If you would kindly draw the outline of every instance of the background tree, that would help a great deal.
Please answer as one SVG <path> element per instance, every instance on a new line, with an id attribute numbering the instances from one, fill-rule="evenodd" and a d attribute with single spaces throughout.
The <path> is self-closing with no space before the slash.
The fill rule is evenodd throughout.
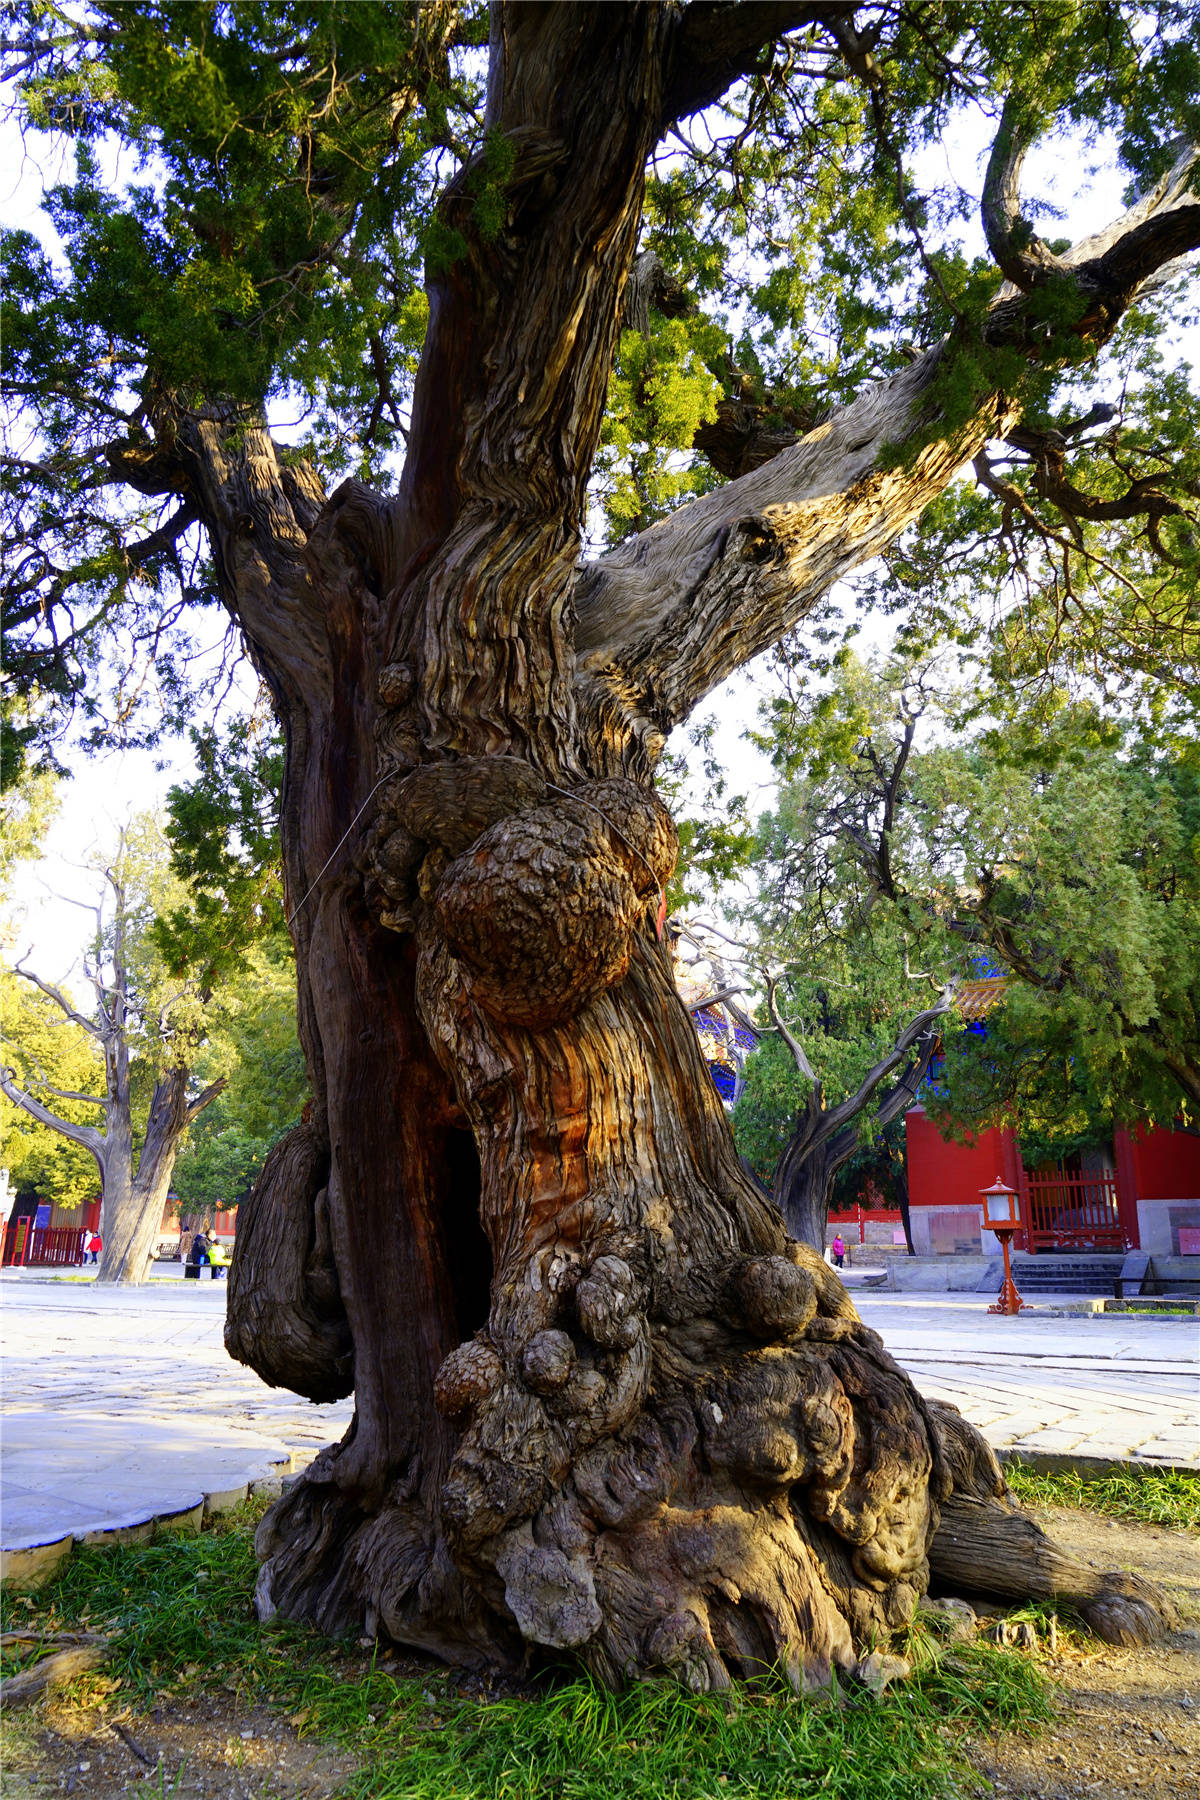
<path id="1" fill-rule="evenodd" d="M 10 503 L 23 544 L 11 589 L 17 679 L 64 700 L 97 665 L 153 640 L 167 672 L 179 603 L 220 599 L 244 636 L 286 733 L 281 840 L 313 1111 L 269 1156 L 241 1226 L 229 1300 L 229 1344 L 270 1379 L 323 1398 L 355 1387 L 355 1426 L 263 1522 L 259 1606 L 481 1662 L 569 1650 L 608 1681 L 662 1668 L 702 1688 L 779 1658 L 798 1686 L 825 1680 L 910 1616 L 930 1570 L 1014 1569 L 1029 1591 L 1071 1587 L 1108 1631 L 1152 1629 L 1155 1609 L 1126 1581 L 1068 1570 L 1010 1510 L 983 1440 L 914 1392 L 810 1248 L 793 1243 L 739 1165 L 656 929 L 675 836 L 648 783 L 667 734 L 710 688 L 801 619 L 834 580 L 893 543 L 964 465 L 1023 422 L 1052 430 L 1117 328 L 1154 340 L 1160 278 L 1200 241 L 1200 206 L 1190 188 L 1199 86 L 1191 8 L 1166 0 L 1153 19 L 1095 2 L 972 11 L 694 3 L 426 8 L 94 6 L 78 21 L 20 12 L 9 48 L 31 118 L 72 135 L 77 174 L 52 196 L 67 273 L 24 238 L 13 247 L 12 391 L 27 402 Z M 582 566 L 583 530 L 620 334 L 662 290 L 642 248 L 712 317 L 739 309 L 723 398 L 701 427 L 718 483 Z M 1106 135 L 1144 200 L 1074 247 L 1043 239 L 1018 198 L 1024 153 L 1051 128 Z M 959 191 L 922 192 L 906 150 L 940 139 L 967 114 L 994 132 L 981 209 L 989 257 L 963 251 Z M 98 152 L 113 140 L 153 152 L 153 178 L 106 184 Z M 307 408 L 301 444 L 271 436 L 270 407 Z M 632 473 L 638 523 L 657 504 L 643 461 Z M 694 337 L 653 331 L 657 356 L 692 357 Z M 406 433 L 404 471 L 394 491 L 380 463 Z M 644 404 L 634 450 L 670 420 Z"/>
<path id="2" fill-rule="evenodd" d="M 183 1210 L 210 1212 L 237 1204 L 246 1197 L 271 1147 L 285 1131 L 297 1125 L 310 1091 L 304 1059 L 296 1034 L 295 969 L 282 906 L 279 829 L 282 747 L 268 720 L 256 717 L 191 730 L 195 774 L 169 791 L 166 829 L 173 871 L 186 888 L 186 903 L 158 917 L 155 942 L 171 967 L 188 968 L 198 927 L 221 978 L 219 1004 L 213 1009 L 195 1067 L 199 1080 L 225 1075 L 227 1085 L 182 1144 L 173 1182 Z"/>
<path id="3" fill-rule="evenodd" d="M 815 892 L 825 918 L 834 906 L 862 919 L 884 908 L 924 951 L 955 941 L 1009 976 L 1002 1013 L 989 1015 L 987 1042 L 955 1039 L 937 1107 L 944 1121 L 1015 1123 L 1022 1113 L 1046 1143 L 1095 1136 L 1098 1121 L 1169 1123 L 1200 1104 L 1200 860 L 1200 764 L 1194 737 L 1135 726 L 1084 702 L 1060 702 L 1052 718 L 1011 713 L 1011 690 L 991 693 L 988 708 L 1006 721 L 953 737 L 963 711 L 959 695 L 901 660 L 877 672 L 849 657 L 818 704 L 781 705 L 762 739 L 792 781 L 781 817 L 803 805 L 807 825 L 784 833 L 765 878 L 775 904 Z"/>
<path id="4" fill-rule="evenodd" d="M 943 1041 L 944 1059 L 922 1098 L 927 1113 L 945 1137 L 961 1139 L 992 1125 L 1010 1128 L 1019 1138 L 1022 1159 L 1029 1170 L 1093 1152 L 1112 1152 L 1114 1123 L 1148 1123 L 1148 1109 L 1139 1107 L 1135 1090 L 1130 1096 L 1130 1116 L 1116 1115 L 1090 1084 L 1088 1070 L 1075 1063 L 1068 1034 L 1032 1035 L 1022 1020 L 1021 992 L 1015 990 L 1013 1012 L 1001 1003 L 988 1012 L 982 1028 L 947 1033 Z M 1175 1128 L 1181 1122 L 1174 1112 L 1159 1122 Z M 1044 1012 L 1038 1024 L 1046 1026 Z"/>
<path id="5" fill-rule="evenodd" d="M 0 995 L 3 1001 L 5 1057 L 12 1070 L 14 1083 L 27 1091 L 37 1089 L 53 1097 L 59 1115 L 78 1127 L 90 1123 L 96 1118 L 96 1104 L 103 1092 L 103 1065 L 93 1038 L 72 1022 L 52 1000 L 5 970 L 0 972 Z M 34 1119 L 0 1092 L 0 1137 L 14 1190 L 72 1209 L 97 1195 L 99 1184 L 96 1163 L 87 1149 Z M 90 1098 L 78 1102 L 60 1097 L 70 1092 L 83 1093 Z"/>
<path id="6" fill-rule="evenodd" d="M 0 1019 L 3 1023 L 4 1057 L 12 1063 L 21 1084 L 43 1079 L 60 1088 L 96 1093 L 97 1064 L 94 1044 L 65 1020 L 60 1009 L 15 978 L 8 968 L 0 968 Z M 94 1195 L 97 1187 L 95 1164 L 88 1153 L 32 1120 L 0 1094 L 0 1143 L 15 1191 L 73 1208 Z M 35 860 L 58 805 L 57 785 L 52 775 L 22 768 L 19 754 L 11 772 L 16 777 L 0 791 L 0 904 L 7 910 L 11 904 L 13 880 L 20 864 Z M 23 921 L 9 917 L 0 922 L 0 940 L 8 954 L 19 945 Z M 63 1101 L 64 1114 L 78 1124 L 93 1116 L 88 1103 Z M 12 749 L 5 733 L 0 758 Z"/>
<path id="7" fill-rule="evenodd" d="M 204 1013 L 212 998 L 209 971 L 183 982 L 164 963 L 153 938 L 157 914 L 180 895 L 171 891 L 164 838 L 153 820 L 142 819 L 122 835 L 117 856 L 104 871 L 106 894 L 96 909 L 97 935 L 84 974 L 94 993 L 93 1009 L 84 1013 L 63 990 L 18 964 L 17 971 L 70 1026 L 95 1044 L 100 1078 L 90 1091 L 63 1088 L 45 1078 L 29 1055 L 22 1059 L 35 1080 L 26 1089 L 15 1066 L 0 1073 L 0 1088 L 13 1106 L 88 1153 L 96 1164 L 101 1192 L 100 1232 L 104 1245 L 96 1279 L 103 1283 L 140 1284 L 147 1278 L 180 1143 L 188 1127 L 224 1087 L 224 1076 L 197 1091 L 191 1067 L 204 1033 Z M 80 1108 L 88 1108 L 103 1124 L 79 1122 Z"/>
<path id="8" fill-rule="evenodd" d="M 849 1211 L 856 1205 L 899 1210 L 907 1254 L 916 1255 L 912 1240 L 907 1173 L 907 1147 L 905 1122 L 902 1114 L 861 1146 L 839 1172 L 834 1187 L 831 1212 Z"/>
<path id="9" fill-rule="evenodd" d="M 175 1166 L 173 1185 L 183 1211 L 213 1211 L 234 1206 L 246 1198 L 272 1146 L 285 1132 L 297 1126 L 310 1090 L 303 1056 L 295 1031 L 295 973 L 288 941 L 275 939 L 253 947 L 245 956 L 234 991 L 225 993 L 195 1062 L 194 1076 L 202 1082 L 226 1076 L 226 1086 L 187 1134 Z"/>
<path id="10" fill-rule="evenodd" d="M 13 877 L 18 865 L 40 856 L 44 836 L 58 809 L 59 799 L 56 782 L 50 774 L 34 772 L 19 760 L 13 778 L 0 789 L 0 904 L 9 905 Z M 5 925 L 4 936 L 11 941 L 18 935 L 15 926 Z"/>
<path id="11" fill-rule="evenodd" d="M 770 1028 L 780 1038 L 752 1061 L 734 1120 L 735 1141 L 760 1175 L 766 1171 L 792 1234 L 822 1251 L 827 1215 L 839 1170 L 892 1126 L 914 1102 L 949 1023 L 957 983 L 970 969 L 966 948 L 923 918 L 914 932 L 902 908 L 875 910 L 853 871 L 840 867 L 849 856 L 841 838 L 828 832 L 830 771 L 817 763 L 832 748 L 815 724 L 806 742 L 811 767 L 797 767 L 798 733 L 801 719 L 795 709 L 773 715 L 776 732 L 758 737 L 791 778 L 781 789 L 774 810 L 761 815 L 753 839 L 738 832 L 744 802 L 734 799 L 732 821 L 706 817 L 697 834 L 701 867 L 728 869 L 740 844 L 752 898 L 735 907 L 741 931 L 753 939 L 752 961 L 787 971 L 764 982 Z M 909 952 L 915 942 L 925 970 L 913 971 Z"/>
<path id="12" fill-rule="evenodd" d="M 829 1211 L 838 1172 L 912 1106 L 939 1046 L 943 1025 L 953 1005 L 953 984 L 947 984 L 932 1003 L 914 1012 L 911 992 L 908 996 L 908 1016 L 900 1021 L 859 985 L 835 994 L 820 975 L 787 983 L 790 1020 L 783 1018 L 777 999 L 777 984 L 772 982 L 768 1008 L 781 1044 L 769 1041 L 748 1064 L 745 1087 L 734 1114 L 734 1141 L 758 1174 L 767 1166 L 772 1192 L 794 1237 L 823 1253 Z M 802 1024 L 796 1011 L 808 1013 Z"/>
<path id="13" fill-rule="evenodd" d="M 1089 712 L 1062 720 L 1056 760 L 1030 754 L 1008 768 L 987 748 L 937 750 L 921 768 L 915 797 L 926 820 L 942 815 L 938 832 L 922 831 L 929 848 L 930 893 L 951 917 L 950 871 L 963 870 L 967 892 L 958 896 L 957 919 L 974 930 L 995 961 L 1019 978 L 1006 992 L 1004 1035 L 1075 1065 L 1077 1088 L 1090 1090 L 1093 1106 L 1126 1124 L 1139 1119 L 1170 1124 L 1183 1108 L 1194 1121 L 1200 1119 L 1200 763 L 1195 742 L 1150 744 Z"/>

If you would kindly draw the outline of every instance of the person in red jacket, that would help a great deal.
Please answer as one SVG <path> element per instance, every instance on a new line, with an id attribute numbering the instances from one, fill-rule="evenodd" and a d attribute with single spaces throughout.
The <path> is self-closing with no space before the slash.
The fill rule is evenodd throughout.
<path id="1" fill-rule="evenodd" d="M 86 1255 L 90 1255 L 92 1264 L 97 1264 L 103 1248 L 103 1240 L 97 1231 L 91 1235 L 86 1244 Z"/>
<path id="2" fill-rule="evenodd" d="M 839 1232 L 835 1234 L 830 1247 L 833 1262 L 836 1267 L 842 1268 L 844 1264 L 846 1245 Z"/>

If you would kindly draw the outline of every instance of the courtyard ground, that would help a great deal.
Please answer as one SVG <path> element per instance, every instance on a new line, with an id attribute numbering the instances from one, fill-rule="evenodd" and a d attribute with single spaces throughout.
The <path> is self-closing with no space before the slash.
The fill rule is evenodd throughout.
<path id="1" fill-rule="evenodd" d="M 727 1706 L 641 1693 L 616 1702 L 577 1684 L 546 1691 L 456 1682 L 434 1664 L 353 1644 L 331 1647 L 305 1633 L 261 1631 L 252 1618 L 250 1525 L 216 1517 L 199 1537 L 161 1531 L 148 1542 L 76 1551 L 43 1588 L 6 1605 L 6 1668 L 24 1665 L 67 1633 L 103 1635 L 107 1664 L 8 1719 L 2 1791 L 18 1800 L 58 1793 L 99 1800 L 135 1792 L 200 1800 L 292 1800 L 341 1793 L 372 1800 L 794 1800 L 813 1792 L 862 1800 L 931 1800 L 935 1794 L 1200 1800 L 1200 1446 L 1197 1442 L 1195 1320 L 1055 1319 L 1050 1308 L 1017 1320 L 990 1319 L 978 1299 L 862 1295 L 860 1309 L 925 1391 L 956 1401 L 1001 1450 L 1026 1449 L 1045 1466 L 1127 1467 L 1138 1495 L 1148 1494 L 1146 1446 L 1170 1446 L 1175 1497 L 1151 1523 L 1059 1506 L 1044 1515 L 1052 1532 L 1093 1563 L 1145 1572 L 1174 1595 L 1182 1629 L 1147 1650 L 1112 1650 L 1062 1619 L 1055 1650 L 1039 1615 L 1035 1648 L 991 1649 L 989 1613 L 971 1645 L 943 1645 L 896 1697 L 798 1703 L 768 1691 Z M 72 1504 L 90 1486 L 87 1457 L 119 1461 L 121 1433 L 145 1453 L 138 1481 L 220 1485 L 225 1455 L 258 1467 L 266 1491 L 344 1427 L 350 1404 L 316 1409 L 232 1364 L 222 1348 L 224 1286 L 174 1283 L 126 1294 L 78 1283 L 3 1282 L 8 1462 L 28 1471 L 43 1444 L 59 1459 L 53 1488 Z"/>
<path id="2" fill-rule="evenodd" d="M 1162 1583 L 1180 1608 L 1181 1626 L 1164 1643 L 1133 1651 L 1104 1646 L 1063 1618 L 1051 1651 L 1046 1614 L 1036 1616 L 1033 1648 L 991 1648 L 992 1615 L 981 1607 L 973 1641 L 939 1644 L 923 1633 L 914 1682 L 878 1701 L 851 1694 L 797 1701 L 766 1688 L 758 1697 L 699 1700 L 651 1688 L 614 1701 L 578 1683 L 462 1683 L 431 1661 L 354 1645 L 328 1646 L 304 1630 L 263 1631 L 251 1619 L 251 1524 L 225 1521 L 200 1536 L 82 1553 L 48 1587 L 6 1606 L 6 1663 L 28 1659 L 31 1634 L 97 1633 L 109 1641 L 108 1663 L 5 1720 L 3 1792 L 11 1800 L 68 1793 L 80 1800 L 113 1800 L 136 1792 L 186 1800 L 304 1800 L 317 1794 L 403 1800 L 798 1800 L 812 1793 L 852 1800 L 932 1800 L 933 1795 L 1174 1800 L 1200 1795 L 1200 1534 L 1054 1507 L 1038 1515 L 1057 1538 L 1104 1565 L 1135 1568 Z"/>

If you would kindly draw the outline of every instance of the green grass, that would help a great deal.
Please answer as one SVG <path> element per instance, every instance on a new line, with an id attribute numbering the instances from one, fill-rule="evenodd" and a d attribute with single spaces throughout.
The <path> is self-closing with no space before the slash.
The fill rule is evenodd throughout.
<path id="1" fill-rule="evenodd" d="M 799 1702 L 771 1678 L 722 1696 L 689 1696 L 669 1683 L 646 1683 L 614 1696 L 586 1679 L 546 1676 L 538 1695 L 485 1701 L 460 1696 L 448 1671 L 395 1680 L 352 1647 L 332 1645 L 304 1627 L 263 1628 L 252 1617 L 252 1525 L 246 1518 L 191 1537 L 163 1537 L 147 1545 L 77 1551 L 29 1605 L 6 1599 L 6 1625 L 57 1631 L 83 1627 L 110 1634 L 115 1649 L 104 1676 L 121 1680 L 121 1703 L 149 1707 L 224 1687 L 244 1706 L 271 1704 L 291 1717 L 308 1741 L 335 1745 L 359 1764 L 343 1791 L 352 1800 L 792 1800 L 815 1793 L 837 1800 L 934 1800 L 953 1794 L 967 1732 L 1036 1725 L 1051 1716 L 1050 1686 L 1032 1658 L 982 1643 L 944 1648 L 933 1631 L 915 1630 L 899 1648 L 914 1663 L 914 1676 L 878 1701 L 854 1686 Z"/>
<path id="2" fill-rule="evenodd" d="M 207 1527 L 200 1535 L 164 1533 L 147 1543 L 110 1548 L 76 1548 L 53 1578 L 27 1600 L 5 1594 L 0 1609 L 5 1629 L 43 1626 L 47 1633 L 82 1628 L 110 1635 L 115 1641 L 106 1673 L 120 1677 L 131 1697 L 160 1696 L 234 1680 L 253 1698 L 265 1696 L 293 1666 L 296 1655 L 316 1657 L 317 1638 L 302 1627 L 263 1628 L 255 1621 L 250 1602 L 256 1570 L 253 1554 L 253 1522 L 265 1508 L 258 1504 Z"/>
<path id="3" fill-rule="evenodd" d="M 956 1730 L 998 1723 L 1034 1723 L 1050 1716 L 1046 1684 L 1030 1660 L 976 1646 L 959 1658 L 928 1658 L 924 1673 L 880 1702 L 850 1691 L 801 1703 L 770 1681 L 723 1696 L 689 1696 L 667 1683 L 647 1683 L 616 1696 L 578 1678 L 534 1701 L 507 1699 L 485 1707 L 460 1701 L 423 1719 L 409 1708 L 377 1725 L 370 1763 L 347 1786 L 355 1800 L 788 1800 L 811 1793 L 865 1800 L 927 1800 L 951 1793 Z"/>
<path id="4" fill-rule="evenodd" d="M 1067 1506 L 1092 1510 L 1111 1517 L 1185 1530 L 1200 1530 L 1200 1476 L 1190 1473 L 1127 1469 L 1109 1474 L 1081 1474 L 1073 1472 L 1043 1472 L 1014 1460 L 1004 1465 L 1005 1477 L 1018 1503 L 1028 1507 Z"/>
<path id="5" fill-rule="evenodd" d="M 1126 1301 L 1105 1301 L 1104 1313 L 1137 1314 L 1148 1316 L 1178 1316 L 1195 1317 L 1197 1310 L 1196 1303 L 1190 1300 L 1173 1304 L 1168 1300 L 1149 1299 L 1133 1299 Z"/>

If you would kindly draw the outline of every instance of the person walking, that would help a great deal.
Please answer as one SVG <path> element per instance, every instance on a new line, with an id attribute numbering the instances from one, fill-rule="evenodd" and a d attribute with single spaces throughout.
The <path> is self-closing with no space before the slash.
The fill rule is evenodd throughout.
<path id="1" fill-rule="evenodd" d="M 208 1253 L 211 1272 L 212 1281 L 226 1275 L 230 1259 L 229 1252 L 225 1245 L 214 1237 Z"/>
<path id="2" fill-rule="evenodd" d="M 209 1261 L 209 1242 L 203 1231 L 197 1231 L 193 1236 L 188 1255 L 188 1263 L 185 1269 L 185 1278 L 198 1280 L 202 1278 L 202 1269 Z"/>
<path id="3" fill-rule="evenodd" d="M 99 1256 L 103 1249 L 103 1241 L 99 1233 L 95 1231 L 87 1241 L 85 1260 L 88 1254 L 93 1265 L 98 1264 Z"/>
<path id="4" fill-rule="evenodd" d="M 844 1267 L 846 1244 L 838 1231 L 834 1237 L 830 1246 L 833 1263 L 838 1268 Z"/>

